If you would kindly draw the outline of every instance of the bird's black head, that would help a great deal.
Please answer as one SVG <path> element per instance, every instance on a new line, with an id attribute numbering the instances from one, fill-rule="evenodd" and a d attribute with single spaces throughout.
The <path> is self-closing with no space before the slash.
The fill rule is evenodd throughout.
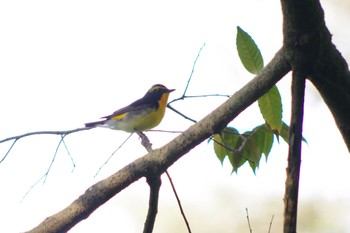
<path id="1" fill-rule="evenodd" d="M 169 89 L 163 85 L 161 84 L 156 84 L 152 86 L 148 91 L 145 96 L 152 96 L 158 98 L 156 99 L 160 99 L 163 94 L 165 93 L 169 93 L 175 90 L 176 89 Z"/>

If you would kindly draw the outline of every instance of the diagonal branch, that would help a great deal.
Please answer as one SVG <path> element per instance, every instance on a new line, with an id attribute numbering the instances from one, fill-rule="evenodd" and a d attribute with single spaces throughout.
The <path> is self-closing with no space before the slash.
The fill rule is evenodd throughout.
<path id="1" fill-rule="evenodd" d="M 97 183 L 92 186 L 69 206 L 57 213 L 47 218 L 36 227 L 28 232 L 66 232 L 83 219 L 86 219 L 95 210 L 132 183 L 143 177 L 147 177 L 153 175 L 162 174 L 170 166 L 196 146 L 213 134 L 219 132 L 231 121 L 245 109 L 265 93 L 286 74 L 290 71 L 290 67 L 286 61 L 284 55 L 284 51 L 282 48 L 267 66 L 251 81 L 238 91 L 224 103 L 200 121 L 187 129 L 187 130 L 164 146 L 151 152 L 147 155 L 140 158 L 129 164 L 111 176 Z"/>
<path id="2" fill-rule="evenodd" d="M 183 209 L 182 206 L 180 199 L 175 188 L 174 184 L 170 175 L 168 171 L 166 170 L 165 172 L 168 178 L 174 194 L 176 199 L 178 203 L 179 208 L 182 216 L 185 222 L 187 230 L 188 230 L 188 233 L 191 233 L 192 232 L 188 221 Z"/>

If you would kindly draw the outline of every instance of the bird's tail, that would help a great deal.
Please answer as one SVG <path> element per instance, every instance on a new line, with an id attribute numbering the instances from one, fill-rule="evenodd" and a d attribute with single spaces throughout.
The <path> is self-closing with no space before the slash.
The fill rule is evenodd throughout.
<path id="1" fill-rule="evenodd" d="M 106 120 L 101 120 L 103 121 L 91 122 L 89 123 L 85 123 L 85 127 L 89 127 L 87 128 L 101 126 L 105 121 Z"/>

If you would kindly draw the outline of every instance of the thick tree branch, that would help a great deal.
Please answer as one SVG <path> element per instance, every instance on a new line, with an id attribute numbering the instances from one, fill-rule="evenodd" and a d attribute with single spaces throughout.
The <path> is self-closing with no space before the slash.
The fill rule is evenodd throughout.
<path id="1" fill-rule="evenodd" d="M 331 40 L 331 36 L 325 24 L 324 17 L 324 13 L 321 7 L 319 0 L 281 0 L 283 15 L 283 23 L 284 43 L 283 47 L 286 51 L 286 57 L 293 70 L 292 101 L 292 115 L 290 137 L 285 197 L 285 206 L 284 233 L 296 233 L 299 177 L 300 173 L 301 149 L 301 138 L 303 110 L 305 78 L 309 78 L 319 91 L 332 113 L 338 127 L 342 134 L 349 151 L 350 151 L 350 112 L 348 109 L 350 105 L 350 75 L 346 61 L 336 49 Z"/>
<path id="2" fill-rule="evenodd" d="M 238 91 L 230 98 L 206 117 L 194 125 L 190 127 L 183 133 L 164 146 L 159 149 L 153 150 L 151 153 L 136 160 L 109 177 L 99 182 L 92 186 L 82 195 L 70 205 L 61 211 L 47 218 L 36 227 L 28 232 L 66 232 L 80 221 L 86 218 L 96 209 L 125 188 L 142 177 L 146 177 L 153 175 L 162 174 L 170 166 L 185 154 L 213 134 L 219 132 L 240 113 L 265 93 L 288 72 L 290 68 L 284 57 L 284 51 L 283 49 L 278 52 L 270 63 L 264 68 L 260 74 Z"/>
<path id="3" fill-rule="evenodd" d="M 350 74 L 347 63 L 333 44 L 330 43 L 321 47 L 326 51 L 322 51 L 324 54 L 318 62 L 317 67 L 310 79 L 320 93 L 328 107 L 332 113 L 338 128 L 341 133 L 350 153 L 350 81 Z"/>
<path id="4" fill-rule="evenodd" d="M 346 62 L 334 45 L 331 40 L 331 35 L 326 26 L 324 19 L 324 13 L 319 0 L 281 0 L 282 5 L 283 17 L 284 48 L 286 49 L 288 59 L 291 65 L 302 67 L 307 72 L 306 74 L 318 90 L 332 113 L 336 123 L 343 137 L 350 153 L 350 111 L 348 110 L 350 105 L 350 73 Z"/>

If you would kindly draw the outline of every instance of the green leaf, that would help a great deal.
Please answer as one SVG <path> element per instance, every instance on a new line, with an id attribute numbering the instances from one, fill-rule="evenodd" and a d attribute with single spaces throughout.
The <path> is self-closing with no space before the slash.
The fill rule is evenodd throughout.
<path id="1" fill-rule="evenodd" d="M 280 136 L 281 136 L 286 143 L 289 144 L 289 128 L 290 128 L 287 124 L 283 122 L 279 135 Z"/>
<path id="2" fill-rule="evenodd" d="M 274 139 L 274 135 L 268 125 L 264 124 L 260 126 L 259 126 L 254 129 L 254 131 L 256 131 L 253 136 L 252 136 L 255 141 L 260 149 L 260 152 L 264 154 L 266 159 L 267 161 L 267 159 L 272 147 Z"/>
<path id="3" fill-rule="evenodd" d="M 220 160 L 221 164 L 222 164 L 227 154 L 226 151 L 225 147 L 224 147 L 220 145 L 224 143 L 223 142 L 222 138 L 220 134 L 216 134 L 213 136 L 214 144 L 214 151 L 218 159 Z"/>
<path id="4" fill-rule="evenodd" d="M 237 32 L 236 43 L 238 54 L 243 65 L 246 69 L 248 71 L 253 74 L 258 74 L 262 69 L 264 65 L 262 56 L 260 51 L 258 47 L 254 41 L 248 33 L 244 31 L 238 26 L 237 28 Z"/>
<path id="5" fill-rule="evenodd" d="M 231 151 L 230 148 L 235 148 L 239 139 L 240 138 L 239 133 L 236 129 L 229 127 L 228 127 L 223 130 L 221 134 L 215 134 L 214 137 L 214 151 L 216 154 L 219 160 L 220 160 L 222 164 L 226 156 L 230 156 L 233 155 L 232 149 Z"/>
<path id="6" fill-rule="evenodd" d="M 276 85 L 274 85 L 270 90 L 261 97 L 258 99 L 258 103 L 260 110 L 261 113 L 263 117 L 266 122 L 274 132 L 280 133 L 280 131 L 282 127 L 282 105 L 281 98 L 280 94 Z"/>
<path id="7" fill-rule="evenodd" d="M 236 153 L 240 146 L 242 142 L 242 138 L 238 131 L 238 130 L 235 129 L 230 127 L 228 127 L 223 130 L 221 134 L 218 134 L 214 135 L 214 150 L 219 160 L 220 160 L 222 164 L 224 160 L 228 156 L 230 162 L 233 169 L 232 172 L 237 172 L 238 168 L 243 165 L 246 161 L 243 157 L 241 153 Z"/>
<path id="8" fill-rule="evenodd" d="M 249 161 L 249 164 L 255 175 L 256 168 L 260 167 L 259 166 L 259 163 L 261 156 L 260 148 L 259 148 L 257 143 L 256 142 L 253 137 L 250 137 L 247 142 L 244 146 L 242 151 L 243 153 L 244 158 Z"/>
<path id="9" fill-rule="evenodd" d="M 263 154 L 265 154 L 266 160 L 268 156 L 272 147 L 273 141 L 273 132 L 266 123 L 255 128 L 251 131 L 248 131 L 240 135 L 238 131 L 234 128 L 228 127 L 223 130 L 221 134 L 214 135 L 214 150 L 218 158 L 222 164 L 227 155 L 229 160 L 232 167 L 232 173 L 237 171 L 244 163 L 248 161 L 254 173 L 259 166 L 259 163 Z"/>
<path id="10" fill-rule="evenodd" d="M 241 167 L 247 160 L 243 155 L 242 153 L 235 153 L 233 152 L 229 154 L 228 157 L 232 167 L 232 173 L 235 172 L 237 173 L 239 167 Z M 241 144 L 242 143 L 242 139 L 241 138 L 237 141 L 240 142 L 237 144 Z"/>
<path id="11" fill-rule="evenodd" d="M 281 130 L 279 134 L 288 145 L 289 143 L 289 133 L 290 127 L 284 122 L 283 122 Z M 302 136 L 302 141 L 306 143 L 307 145 L 307 140 L 303 137 Z"/>
<path id="12" fill-rule="evenodd" d="M 249 162 L 250 166 L 252 169 L 254 173 L 259 166 L 260 161 L 263 153 L 264 155 L 265 153 L 266 160 L 268 156 L 272 147 L 273 141 L 273 133 L 269 127 L 265 124 L 255 127 L 252 131 L 248 131 L 244 133 L 245 137 L 247 141 L 245 145 L 243 146 L 242 150 L 244 158 L 246 158 Z"/>

